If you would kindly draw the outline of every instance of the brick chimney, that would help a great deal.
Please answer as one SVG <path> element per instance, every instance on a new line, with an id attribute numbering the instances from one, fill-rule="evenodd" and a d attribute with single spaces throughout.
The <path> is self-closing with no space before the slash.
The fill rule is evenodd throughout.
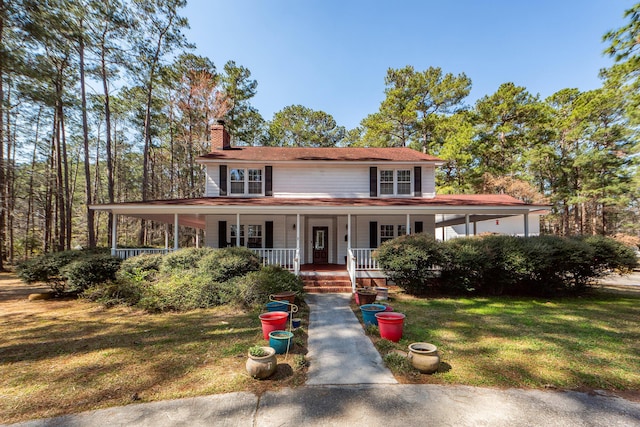
<path id="1" fill-rule="evenodd" d="M 224 120 L 220 119 L 216 119 L 214 124 L 210 127 L 210 133 L 211 151 L 222 150 L 226 150 L 231 148 L 230 143 L 230 136 L 226 129 L 224 125 Z"/>

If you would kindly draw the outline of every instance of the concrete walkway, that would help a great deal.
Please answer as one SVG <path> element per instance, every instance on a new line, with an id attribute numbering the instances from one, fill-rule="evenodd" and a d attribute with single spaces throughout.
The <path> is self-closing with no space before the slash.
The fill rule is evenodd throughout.
<path id="1" fill-rule="evenodd" d="M 640 427 L 640 404 L 605 394 L 512 389 L 504 390 L 461 386 L 411 385 L 398 384 L 388 371 L 348 305 L 349 294 L 308 295 L 310 314 L 308 353 L 310 361 L 307 386 L 264 393 L 261 397 L 250 393 L 234 393 L 130 405 L 16 424 L 21 427 L 94 427 L 111 426 L 146 427 L 199 426 L 250 426 L 254 427 L 287 426 L 330 426 L 361 425 L 386 427 L 411 425 L 458 426 L 607 426 Z"/>
<path id="2" fill-rule="evenodd" d="M 384 364 L 380 355 L 364 332 L 360 323 L 349 306 L 350 294 L 309 294 L 306 299 L 310 309 L 310 315 L 308 333 L 308 355 L 309 365 L 307 385 L 369 384 L 397 384 L 396 380 Z"/>

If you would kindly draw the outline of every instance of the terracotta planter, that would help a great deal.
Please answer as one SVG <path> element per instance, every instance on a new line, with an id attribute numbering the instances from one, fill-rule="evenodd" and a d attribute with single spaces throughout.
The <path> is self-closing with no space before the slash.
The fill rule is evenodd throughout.
<path id="1" fill-rule="evenodd" d="M 287 291 L 283 292 L 279 292 L 281 293 L 271 295 L 271 299 L 278 301 L 287 301 L 291 304 L 294 304 L 295 302 L 296 293 L 292 291 Z"/>
<path id="2" fill-rule="evenodd" d="M 264 356 L 252 356 L 250 353 L 246 362 L 246 369 L 250 376 L 257 379 L 264 379 L 269 377 L 275 372 L 277 365 L 276 352 L 272 347 L 268 347 L 260 347 L 268 354 Z"/>
<path id="3" fill-rule="evenodd" d="M 413 367 L 422 373 L 429 374 L 435 373 L 438 370 L 440 362 L 440 358 L 436 346 L 430 343 L 419 342 L 413 343 L 408 346 L 409 350 L 408 358 Z"/>
<path id="4" fill-rule="evenodd" d="M 376 301 L 377 293 L 375 290 L 357 290 L 356 295 L 357 293 L 358 300 L 358 305 L 372 304 Z"/>

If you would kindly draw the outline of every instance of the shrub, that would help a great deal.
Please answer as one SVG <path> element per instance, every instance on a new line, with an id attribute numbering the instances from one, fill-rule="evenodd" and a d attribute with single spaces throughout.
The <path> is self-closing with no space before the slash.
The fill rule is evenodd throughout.
<path id="1" fill-rule="evenodd" d="M 114 280 L 122 259 L 105 254 L 99 254 L 80 258 L 68 264 L 62 269 L 61 273 L 67 280 L 67 291 L 76 292 L 80 292 L 88 288 L 89 286 Z"/>
<path id="2" fill-rule="evenodd" d="M 117 278 L 115 281 L 97 284 L 89 286 L 82 294 L 83 297 L 91 301 L 98 302 L 108 307 L 120 304 L 124 304 L 133 306 L 138 304 L 143 295 L 146 282 L 128 279 Z"/>
<path id="3" fill-rule="evenodd" d="M 248 306 L 252 306 L 264 304 L 269 300 L 269 295 L 287 291 L 292 291 L 301 294 L 303 289 L 302 280 L 297 276 L 279 266 L 267 266 L 257 271 L 251 272 L 242 277 L 237 278 L 233 282 L 239 292 L 239 295 L 243 303 Z"/>
<path id="4" fill-rule="evenodd" d="M 108 249 L 98 248 L 99 249 L 79 250 L 73 250 L 50 253 L 36 257 L 18 264 L 16 272 L 19 278 L 24 282 L 28 284 L 39 282 L 43 282 L 49 285 L 56 294 L 61 294 L 66 291 L 67 279 L 63 271 L 66 266 L 74 261 L 99 255 L 109 254 Z"/>
<path id="5" fill-rule="evenodd" d="M 206 247 L 204 248 L 185 248 L 168 254 L 163 256 L 160 271 L 168 273 L 178 272 L 195 268 L 202 257 L 203 258 L 216 250 Z"/>
<path id="6" fill-rule="evenodd" d="M 414 235 L 407 235 L 385 242 L 375 251 L 374 256 L 378 261 L 385 274 L 408 293 L 419 294 L 425 292 L 427 280 L 434 278 L 434 267 L 442 265 L 445 260 L 445 255 L 440 243 L 432 237 L 425 234 L 416 234 Z"/>
<path id="7" fill-rule="evenodd" d="M 259 259 L 257 255 L 249 249 L 241 247 L 232 247 L 212 251 L 200 259 L 198 265 L 198 269 L 209 275 L 214 281 L 223 282 L 243 275 L 252 271 L 257 271 L 260 267 Z"/>
<path id="8" fill-rule="evenodd" d="M 143 288 L 142 295 L 138 303 L 140 307 L 152 312 L 169 311 L 183 311 L 201 308 L 207 308 L 231 302 L 236 297 L 233 289 L 230 285 L 216 282 L 206 275 L 193 271 L 184 273 L 167 276 L 147 287 Z"/>
<path id="9" fill-rule="evenodd" d="M 582 236 L 575 239 L 585 242 L 593 249 L 593 258 L 592 263 L 593 273 L 597 278 L 608 272 L 617 271 L 624 273 L 630 271 L 638 265 L 638 260 L 634 250 L 629 246 L 612 238 L 601 236 Z"/>
<path id="10" fill-rule="evenodd" d="M 145 277 L 152 279 L 160 270 L 164 255 L 160 254 L 142 254 L 137 256 L 128 258 L 121 263 L 118 273 L 118 277 L 124 277 L 141 274 Z"/>

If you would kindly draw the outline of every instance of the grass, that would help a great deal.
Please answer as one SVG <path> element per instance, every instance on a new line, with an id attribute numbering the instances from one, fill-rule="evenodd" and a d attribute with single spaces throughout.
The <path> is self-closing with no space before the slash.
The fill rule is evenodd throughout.
<path id="1" fill-rule="evenodd" d="M 306 335 L 303 329 L 296 331 L 294 354 L 278 356 L 278 370 L 269 380 L 257 381 L 249 377 L 244 367 L 248 348 L 255 344 L 269 345 L 263 338 L 257 313 L 226 307 L 180 313 L 150 314 L 124 307 L 104 308 L 97 304 L 74 300 L 28 301 L 16 291 L 15 277 L 3 274 L 0 278 L 0 359 L 0 424 L 131 403 L 135 401 L 152 401 L 227 392 L 244 391 L 260 392 L 285 386 L 302 385 L 305 380 L 303 355 L 306 351 Z"/>
<path id="2" fill-rule="evenodd" d="M 373 340 L 383 357 L 397 350 L 406 350 L 411 342 L 429 342 L 438 346 L 441 357 L 441 368 L 435 375 L 423 375 L 399 363 L 393 356 L 388 364 L 400 382 L 412 383 L 461 384 L 477 386 L 535 388 L 589 389 L 629 392 L 637 399 L 640 385 L 640 297 L 599 292 L 583 297 L 550 300 L 530 298 L 432 298 L 424 299 L 400 295 L 392 302 L 394 310 L 406 314 L 402 340 L 396 344 L 372 335 Z"/>

